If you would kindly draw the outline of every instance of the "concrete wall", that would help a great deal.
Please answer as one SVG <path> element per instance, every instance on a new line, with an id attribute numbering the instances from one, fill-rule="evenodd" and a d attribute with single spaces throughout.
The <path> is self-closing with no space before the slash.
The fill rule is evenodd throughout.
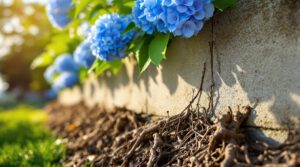
<path id="1" fill-rule="evenodd" d="M 159 115 L 166 115 L 166 110 L 172 114 L 179 113 L 192 97 L 192 89 L 196 89 L 200 82 L 204 62 L 207 62 L 207 71 L 204 86 L 204 93 L 201 100 L 203 105 L 207 107 L 209 90 L 213 76 L 215 85 L 214 94 L 214 104 L 216 111 L 221 111 L 230 106 L 252 104 L 257 103 L 248 125 L 254 129 L 258 128 L 262 131 L 261 136 L 273 137 L 275 141 L 283 141 L 287 134 L 285 121 L 291 123 L 296 121 L 296 117 L 300 117 L 300 0 L 241 0 L 236 7 L 221 13 L 217 13 L 212 21 L 208 22 L 199 35 L 190 39 L 175 38 L 171 43 L 167 51 L 167 58 L 158 69 L 152 66 L 139 78 L 133 58 L 127 59 L 125 66 L 117 76 L 103 76 L 99 78 L 91 76 L 84 85 L 82 89 L 76 88 L 63 92 L 60 96 L 60 101 L 67 105 L 83 100 L 87 105 L 92 106 L 97 104 L 110 109 L 115 106 L 127 108 L 138 112 L 142 111 Z M 209 50 L 209 43 L 212 39 L 214 43 L 212 60 Z"/>

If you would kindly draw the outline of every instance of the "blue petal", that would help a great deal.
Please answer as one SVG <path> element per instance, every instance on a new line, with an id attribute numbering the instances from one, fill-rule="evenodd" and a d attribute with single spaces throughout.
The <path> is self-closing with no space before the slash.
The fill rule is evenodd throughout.
<path id="1" fill-rule="evenodd" d="M 182 13 L 186 12 L 188 8 L 186 6 L 180 5 L 178 6 L 177 7 L 178 12 Z"/>
<path id="2" fill-rule="evenodd" d="M 205 10 L 206 14 L 205 18 L 208 19 L 212 17 L 214 13 L 214 5 L 212 4 L 208 4 L 205 6 Z"/>
<path id="3" fill-rule="evenodd" d="M 169 10 L 167 13 L 167 23 L 170 24 L 175 24 L 179 22 L 179 17 L 178 13 L 174 12 L 176 11 Z"/>
<path id="4" fill-rule="evenodd" d="M 195 0 L 183 0 L 183 4 L 186 6 L 192 6 L 194 1 Z"/>
<path id="5" fill-rule="evenodd" d="M 183 0 L 172 0 L 172 2 L 176 5 L 183 5 L 184 1 L 183 3 Z"/>
<path id="6" fill-rule="evenodd" d="M 196 13 L 195 11 L 194 18 L 198 20 L 203 20 L 205 18 L 206 14 L 204 11 L 197 11 Z"/>
<path id="7" fill-rule="evenodd" d="M 172 0 L 163 0 L 162 3 L 162 5 L 169 7 L 170 6 L 173 4 Z"/>
<path id="8" fill-rule="evenodd" d="M 188 21 L 182 25 L 182 32 L 184 37 L 189 38 L 193 36 L 195 32 L 196 28 L 196 26 L 193 22 L 189 21 Z"/>
<path id="9" fill-rule="evenodd" d="M 150 8 L 152 8 L 156 6 L 157 2 L 157 0 L 144 0 L 144 3 L 145 7 Z"/>
<path id="10" fill-rule="evenodd" d="M 197 33 L 203 28 L 204 24 L 204 22 L 202 21 L 195 21 L 196 25 L 196 33 Z"/>

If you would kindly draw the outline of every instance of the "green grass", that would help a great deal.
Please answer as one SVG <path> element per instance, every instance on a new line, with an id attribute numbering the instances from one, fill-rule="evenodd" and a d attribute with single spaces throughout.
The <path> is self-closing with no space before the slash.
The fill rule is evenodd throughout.
<path id="1" fill-rule="evenodd" d="M 57 166 L 61 166 L 59 162 L 64 157 L 65 153 L 65 147 L 60 144 L 55 144 L 56 138 L 50 134 L 49 130 L 46 128 L 45 123 L 47 117 L 46 113 L 31 105 L 22 104 L 15 107 L 4 109 L 0 109 L 0 167 L 30 167 Z"/>

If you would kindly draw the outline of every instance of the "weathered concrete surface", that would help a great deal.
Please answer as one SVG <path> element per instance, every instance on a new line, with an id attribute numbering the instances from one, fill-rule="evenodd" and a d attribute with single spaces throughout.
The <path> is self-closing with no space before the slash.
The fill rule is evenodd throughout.
<path id="1" fill-rule="evenodd" d="M 167 60 L 157 69 L 153 66 L 139 78 L 134 60 L 130 59 L 126 60 L 126 67 L 115 77 L 104 76 L 98 79 L 93 75 L 84 85 L 82 96 L 78 95 L 78 90 L 65 92 L 60 96 L 62 101 L 75 102 L 82 100 L 90 106 L 98 104 L 110 109 L 115 106 L 128 108 L 135 111 L 142 111 L 165 116 L 167 110 L 171 114 L 179 113 L 192 97 L 192 90 L 198 87 L 204 62 L 207 63 L 207 74 L 204 86 L 204 93 L 201 100 L 203 105 L 207 107 L 209 90 L 212 78 L 210 65 L 213 64 L 214 96 L 214 105 L 217 112 L 222 111 L 229 106 L 252 104 L 257 104 L 248 124 L 254 127 L 262 127 L 265 136 L 270 136 L 279 141 L 284 140 L 287 133 L 285 129 L 287 124 L 295 122 L 297 117 L 300 117 L 300 0 L 259 0 L 255 1 L 241 0 L 239 4 L 234 8 L 221 13 L 217 13 L 213 21 L 207 23 L 204 29 L 198 36 L 191 39 L 174 38 L 167 52 Z M 214 39 L 213 62 L 211 58 L 208 43 Z M 70 97 L 79 97 L 72 101 Z"/>

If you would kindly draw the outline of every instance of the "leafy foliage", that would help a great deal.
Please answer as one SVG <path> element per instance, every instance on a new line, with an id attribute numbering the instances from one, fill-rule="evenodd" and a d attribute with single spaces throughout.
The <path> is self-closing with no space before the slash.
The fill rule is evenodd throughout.
<path id="1" fill-rule="evenodd" d="M 135 53 L 138 64 L 139 70 L 140 73 L 144 72 L 150 64 L 151 62 L 151 60 L 149 56 L 149 47 L 150 43 L 153 38 L 150 36 L 145 37 L 147 38 L 141 38 L 141 40 L 136 44 L 135 49 L 136 52 Z"/>
<path id="2" fill-rule="evenodd" d="M 215 7 L 219 9 L 220 11 L 224 11 L 225 9 L 233 6 L 237 4 L 236 3 L 239 1 L 237 0 L 215 0 L 214 3 Z"/>
<path id="3" fill-rule="evenodd" d="M 51 39 L 50 43 L 46 45 L 45 50 L 46 51 L 39 56 L 35 58 L 31 65 L 31 68 L 34 69 L 44 67 L 46 67 L 53 63 L 53 62 L 58 55 L 65 53 L 72 53 L 80 42 L 81 41 L 80 37 L 76 36 L 74 37 L 70 37 L 68 33 L 64 32 L 60 32 L 60 33 L 55 34 Z"/>
<path id="4" fill-rule="evenodd" d="M 111 69 L 112 73 L 116 75 L 119 71 L 121 68 L 123 63 L 121 62 L 123 61 L 116 60 L 109 62 L 102 61 L 98 59 L 97 59 L 92 66 L 89 71 L 89 73 L 91 72 L 95 72 L 95 74 L 99 76 L 99 75 L 103 74 L 106 70 Z"/>
<path id="5" fill-rule="evenodd" d="M 127 39 L 126 34 L 135 34 L 133 41 L 131 38 L 129 46 L 127 41 L 125 45 L 126 54 L 134 53 L 136 59 L 138 64 L 139 73 L 141 74 L 152 64 L 158 67 L 166 57 L 167 46 L 171 38 L 178 36 L 188 38 L 198 33 L 202 28 L 204 23 L 213 16 L 215 6 L 221 11 L 236 4 L 239 0 L 229 0 L 199 1 L 195 0 L 179 1 L 150 1 L 145 4 L 143 0 L 113 0 L 109 1 L 103 0 L 98 1 L 88 0 L 73 0 L 73 7 L 68 16 L 72 18 L 71 23 L 62 31 L 54 35 L 51 41 L 47 46 L 44 53 L 39 56 L 32 64 L 32 68 L 38 68 L 48 66 L 52 63 L 56 56 L 63 53 L 67 53 L 72 54 L 80 42 L 88 39 L 90 46 L 93 55 L 97 57 L 90 69 L 80 69 L 78 73 L 80 82 L 82 82 L 87 78 L 89 73 L 93 72 L 97 75 L 101 75 L 109 70 L 116 75 L 122 66 L 124 60 L 117 60 L 114 58 L 124 58 L 123 53 L 119 53 L 125 49 L 118 47 L 123 39 Z M 88 36 L 78 34 L 82 29 L 82 24 L 87 24 L 91 27 Z M 127 23 L 119 22 L 111 16 L 120 17 L 125 16 L 134 21 Z M 100 18 L 104 18 L 104 21 L 96 21 Z M 121 54 L 119 55 L 112 55 L 111 53 Z M 102 57 L 102 52 L 107 54 Z M 106 48 L 107 44 L 112 46 Z M 150 26 L 148 23 L 155 24 Z M 137 19 L 145 19 L 144 21 Z"/>
<path id="6" fill-rule="evenodd" d="M 166 54 L 167 47 L 170 35 L 171 34 L 165 34 L 157 33 L 154 37 L 154 38 L 151 42 L 149 46 L 149 48 L 148 53 L 152 63 L 157 66 L 159 65 L 164 58 L 166 58 L 165 54 Z"/>

